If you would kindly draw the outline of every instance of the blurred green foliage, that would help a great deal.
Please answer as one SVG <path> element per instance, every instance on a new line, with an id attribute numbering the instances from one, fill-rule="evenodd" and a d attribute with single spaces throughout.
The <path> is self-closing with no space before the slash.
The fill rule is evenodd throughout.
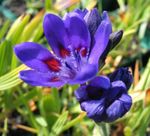
<path id="1" fill-rule="evenodd" d="M 97 7 L 101 13 L 103 8 L 101 1 L 97 0 L 59 0 L 55 1 L 49 0 L 41 1 L 43 0 L 25 0 L 26 10 L 25 12 L 13 21 L 5 19 L 0 28 L 0 111 L 1 109 L 0 118 L 0 133 L 2 136 L 13 135 L 14 132 L 18 132 L 17 136 L 21 135 L 19 130 L 23 130 L 24 136 L 28 135 L 47 136 L 54 136 L 61 135 L 76 136 L 80 135 L 87 136 L 106 136 L 113 135 L 118 136 L 122 135 L 129 136 L 145 136 L 150 134 L 150 77 L 150 58 L 149 60 L 150 52 L 150 31 L 149 27 L 150 23 L 150 0 L 118 0 L 119 8 L 109 12 L 109 14 L 113 24 L 113 30 L 124 30 L 124 35 L 122 40 L 118 46 L 114 50 L 110 52 L 106 60 L 106 64 L 100 72 L 103 74 L 107 74 L 121 66 L 131 66 L 134 76 L 134 82 L 129 92 L 133 99 L 133 104 L 132 108 L 128 114 L 115 122 L 108 124 L 101 123 L 97 125 L 91 120 L 86 118 L 86 114 L 80 110 L 79 105 L 74 97 L 73 92 L 78 86 L 72 86 L 66 85 L 62 88 L 57 89 L 55 88 L 32 87 L 22 82 L 18 77 L 19 70 L 20 71 L 28 68 L 19 62 L 13 51 L 13 46 L 24 41 L 32 41 L 43 44 L 48 47 L 48 45 L 43 35 L 42 22 L 43 17 L 46 12 L 52 12 L 63 16 L 67 11 L 71 11 L 76 8 L 82 8 L 92 9 L 93 7 Z M 12 18 L 5 16 L 9 19 Z M 25 134 L 26 131 L 29 134 Z M 148 55 L 144 57 L 147 53 Z M 143 64 L 147 63 L 147 65 Z M 0 11 L 1 13 L 1 6 Z"/>

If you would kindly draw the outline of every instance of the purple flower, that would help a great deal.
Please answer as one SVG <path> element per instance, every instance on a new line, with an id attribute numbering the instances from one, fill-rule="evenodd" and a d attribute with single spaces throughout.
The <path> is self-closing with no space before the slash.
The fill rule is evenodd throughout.
<path id="1" fill-rule="evenodd" d="M 53 14 L 46 14 L 44 18 L 43 25 L 44 33 L 47 40 L 50 45 L 53 52 L 51 52 L 37 43 L 27 42 L 16 45 L 14 49 L 17 56 L 22 62 L 31 68 L 31 70 L 20 71 L 20 78 L 25 81 L 25 82 L 34 86 L 51 86 L 56 87 L 61 86 L 67 83 L 70 84 L 81 84 L 93 78 L 97 74 L 99 66 L 99 61 L 105 50 L 109 44 L 108 45 L 112 31 L 111 23 L 107 14 L 107 12 L 103 12 L 102 16 L 96 15 L 101 20 L 95 20 L 95 23 L 91 24 L 88 18 L 86 22 L 86 14 L 84 18 L 84 13 L 76 14 L 81 11 L 76 9 L 76 12 L 72 12 L 65 15 L 63 19 Z M 94 13 L 90 17 L 96 18 Z"/>
<path id="2" fill-rule="evenodd" d="M 130 96 L 127 93 L 128 89 L 126 88 L 129 88 L 132 82 L 132 80 L 128 80 L 130 81 L 130 84 L 126 84 L 125 76 L 127 79 L 132 78 L 131 74 L 129 72 L 128 73 L 126 68 L 122 68 L 112 73 L 112 75 L 115 74 L 119 76 L 117 81 L 117 78 L 113 78 L 115 79 L 113 80 L 112 76 L 111 79 L 106 76 L 99 76 L 90 81 L 88 85 L 84 85 L 79 88 L 75 91 L 75 95 L 78 101 L 80 102 L 81 108 L 83 111 L 87 112 L 87 116 L 92 119 L 96 122 L 110 122 L 114 121 L 119 118 L 123 116 L 126 112 L 128 112 L 132 104 L 132 100 Z M 123 75 L 124 76 L 120 76 L 120 71 L 122 71 Z"/>

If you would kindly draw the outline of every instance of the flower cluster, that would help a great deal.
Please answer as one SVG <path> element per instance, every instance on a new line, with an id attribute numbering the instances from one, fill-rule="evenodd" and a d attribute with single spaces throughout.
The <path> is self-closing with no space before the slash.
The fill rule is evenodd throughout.
<path id="1" fill-rule="evenodd" d="M 110 49 L 112 49 L 120 40 L 122 36 L 122 31 L 112 33 L 112 26 L 106 11 L 103 12 L 101 17 L 97 9 L 94 9 L 90 11 L 84 10 L 85 11 L 77 10 L 72 12 L 65 15 L 63 19 L 53 14 L 46 14 L 43 21 L 43 27 L 45 36 L 47 40 L 50 45 L 53 52 L 51 52 L 47 49 L 36 43 L 31 42 L 27 42 L 19 44 L 15 46 L 14 50 L 18 58 L 26 65 L 32 69 L 30 70 L 20 71 L 20 78 L 30 85 L 37 86 L 44 86 L 57 87 L 62 86 L 67 83 L 68 84 L 82 84 L 96 76 L 100 66 L 102 66 L 105 58 Z"/>
<path id="2" fill-rule="evenodd" d="M 120 68 L 113 73 L 107 77 L 108 76 L 99 76 L 90 81 L 88 85 L 84 85 L 79 88 L 75 91 L 75 95 L 77 99 L 80 103 L 81 107 L 82 110 L 87 112 L 87 116 L 92 119 L 96 122 L 110 122 L 114 121 L 119 118 L 123 116 L 130 108 L 132 104 L 132 100 L 130 96 L 127 93 L 128 89 L 130 86 L 133 80 L 131 75 L 127 68 Z"/>
<path id="3" fill-rule="evenodd" d="M 31 42 L 26 42 L 19 44 L 15 46 L 14 50 L 18 58 L 26 65 L 32 69 L 26 70 L 20 72 L 20 78 L 27 83 L 33 86 L 59 87 L 65 84 L 84 84 L 89 81 L 88 85 L 81 86 L 80 88 L 75 91 L 75 95 L 80 103 L 82 110 L 86 111 L 89 118 L 91 118 L 97 122 L 103 121 L 108 122 L 113 121 L 122 116 L 130 109 L 132 101 L 130 96 L 127 93 L 127 89 L 128 90 L 132 82 L 132 77 L 128 71 L 128 69 L 124 68 L 118 70 L 107 77 L 103 76 L 95 77 L 100 68 L 104 65 L 104 61 L 108 52 L 118 44 L 122 38 L 123 32 L 121 31 L 116 32 L 112 33 L 112 27 L 111 22 L 108 15 L 106 11 L 104 11 L 101 16 L 96 8 L 90 11 L 86 10 L 81 10 L 77 9 L 72 12 L 68 13 L 62 18 L 56 15 L 52 14 L 46 14 L 43 21 L 43 28 L 45 36 L 52 50 L 50 51 L 39 44 Z"/>

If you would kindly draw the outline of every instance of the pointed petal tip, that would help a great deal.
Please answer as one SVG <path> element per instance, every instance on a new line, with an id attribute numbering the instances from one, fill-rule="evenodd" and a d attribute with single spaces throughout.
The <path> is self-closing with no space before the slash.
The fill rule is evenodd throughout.
<path id="1" fill-rule="evenodd" d="M 116 38 L 117 36 L 120 40 L 122 38 L 124 31 L 122 30 L 120 30 L 116 32 Z"/>
<path id="2" fill-rule="evenodd" d="M 123 34 L 124 30 L 123 32 L 122 28 L 119 32 Z"/>
<path id="3" fill-rule="evenodd" d="M 104 18 L 108 16 L 108 12 L 107 11 L 103 11 L 102 14 L 103 19 Z"/>

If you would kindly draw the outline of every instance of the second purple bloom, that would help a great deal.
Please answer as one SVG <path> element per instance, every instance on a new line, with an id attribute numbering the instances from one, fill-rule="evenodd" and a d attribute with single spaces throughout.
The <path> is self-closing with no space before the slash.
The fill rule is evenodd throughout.
<path id="1" fill-rule="evenodd" d="M 81 107 L 82 110 L 86 112 L 88 117 L 92 119 L 96 122 L 111 122 L 121 117 L 128 112 L 131 107 L 132 103 L 132 99 L 131 98 L 128 94 L 128 89 L 130 86 L 133 80 L 132 76 L 128 70 L 127 68 L 121 68 L 117 70 L 108 77 L 106 76 L 99 76 L 90 81 L 88 85 L 84 85 L 79 88 L 75 91 L 75 95 L 77 99 L 80 103 Z"/>

